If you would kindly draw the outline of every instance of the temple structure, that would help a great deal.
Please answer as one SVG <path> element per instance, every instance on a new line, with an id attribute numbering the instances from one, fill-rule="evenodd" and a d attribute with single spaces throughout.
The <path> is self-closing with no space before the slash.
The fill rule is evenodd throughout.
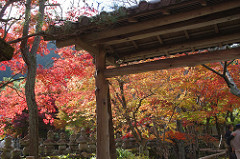
<path id="1" fill-rule="evenodd" d="M 79 17 L 79 22 L 65 22 L 65 24 L 60 26 L 51 26 L 45 35 L 45 40 L 55 40 L 58 47 L 62 47 L 71 45 L 75 45 L 77 49 L 83 49 L 89 52 L 95 58 L 96 74 L 96 89 L 97 111 L 97 159 L 112 159 L 116 158 L 115 148 L 111 115 L 111 109 L 109 95 L 107 78 L 123 75 L 178 67 L 193 66 L 206 63 L 217 62 L 236 59 L 240 57 L 240 47 L 235 47 L 240 41 L 240 0 L 160 0 L 151 2 L 142 1 L 136 6 L 129 8 L 120 7 L 119 9 L 111 13 L 103 12 L 93 17 Z"/>

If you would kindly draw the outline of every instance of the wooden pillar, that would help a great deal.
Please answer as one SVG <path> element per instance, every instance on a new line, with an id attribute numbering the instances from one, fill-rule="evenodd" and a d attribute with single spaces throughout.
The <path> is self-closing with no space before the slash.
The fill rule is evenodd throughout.
<path id="1" fill-rule="evenodd" d="M 114 137 L 114 132 L 112 118 L 112 111 L 111 107 L 110 94 L 109 87 L 108 90 L 108 103 L 109 103 L 108 107 L 108 111 L 110 118 L 109 122 L 109 126 L 110 142 L 110 151 L 111 159 L 117 159 L 116 149 L 116 145 Z"/>
<path id="2" fill-rule="evenodd" d="M 104 75 L 105 65 L 105 52 L 103 48 L 99 47 L 99 51 L 95 56 L 96 63 L 95 61 L 96 71 L 95 75 L 96 83 L 96 88 L 95 92 L 96 96 L 97 114 L 97 154 L 96 152 L 97 159 L 115 159 L 114 154 L 113 156 L 111 151 L 112 151 L 111 147 L 113 131 L 111 123 L 111 113 L 109 113 L 110 104 L 109 99 L 109 92 L 108 83 Z"/>

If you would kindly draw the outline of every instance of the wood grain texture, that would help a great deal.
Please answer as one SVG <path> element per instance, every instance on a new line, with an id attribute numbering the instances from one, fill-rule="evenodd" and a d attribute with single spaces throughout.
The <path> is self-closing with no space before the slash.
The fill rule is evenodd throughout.
<path id="1" fill-rule="evenodd" d="M 214 51 L 210 52 L 191 55 L 184 56 L 173 58 L 166 59 L 143 63 L 126 66 L 120 67 L 118 68 L 106 69 L 104 73 L 105 77 L 109 78 L 111 77 L 123 75 L 141 73 L 150 71 L 154 71 L 164 69 L 168 69 L 180 67 L 194 66 L 208 63 L 217 62 L 236 59 L 240 57 L 240 48 L 233 48 L 233 49 Z"/>

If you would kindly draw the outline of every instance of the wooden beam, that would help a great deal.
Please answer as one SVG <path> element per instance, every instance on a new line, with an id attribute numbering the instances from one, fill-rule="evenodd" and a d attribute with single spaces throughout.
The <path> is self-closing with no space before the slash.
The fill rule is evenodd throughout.
<path id="1" fill-rule="evenodd" d="M 162 4 L 166 2 L 166 0 L 163 1 L 160 1 L 160 4 L 159 2 L 155 3 L 151 3 L 151 1 L 147 12 L 142 12 L 138 13 L 135 15 L 128 17 L 129 18 L 136 18 L 146 16 L 153 14 L 157 14 L 157 13 L 161 12 L 166 15 L 169 10 L 173 10 L 177 8 L 183 8 L 187 6 L 194 5 L 198 4 L 199 2 L 201 5 L 203 0 L 195 0 L 187 1 L 180 3 L 175 3 L 175 1 L 173 1 L 174 5 L 169 5 L 167 6 Z M 154 5 L 158 5 L 163 6 L 157 9 L 155 9 Z M 124 18 L 120 20 L 120 22 L 125 20 Z M 162 8 L 163 7 L 165 8 Z"/>
<path id="2" fill-rule="evenodd" d="M 240 12 L 236 11 L 232 13 L 230 12 L 225 13 L 220 13 L 216 15 L 210 15 L 204 18 L 190 19 L 191 20 L 176 23 L 151 29 L 137 32 L 133 32 L 123 35 L 120 36 L 122 37 L 116 36 L 105 38 L 104 37 L 99 39 L 98 38 L 94 39 L 88 39 L 93 41 L 86 42 L 90 44 L 88 45 L 102 44 L 111 45 L 124 42 L 138 40 L 138 39 L 147 38 L 153 36 L 167 34 L 169 33 L 181 31 L 194 29 L 196 28 L 208 26 L 235 20 L 240 19 Z M 57 47 L 63 47 L 73 45 L 77 44 L 76 43 L 76 39 L 72 38 L 73 39 L 57 40 L 56 45 L 57 43 Z M 87 36 L 83 36 L 82 41 L 87 41 L 86 37 L 89 35 L 85 35 Z"/>
<path id="3" fill-rule="evenodd" d="M 73 38 L 75 39 L 61 40 L 57 40 L 56 42 L 56 46 L 59 48 L 65 47 L 67 46 L 76 45 L 76 50 L 85 50 L 91 54 L 93 55 L 98 53 L 98 52 L 97 48 L 96 48 L 85 42 L 82 39 L 78 38 Z"/>
<path id="4" fill-rule="evenodd" d="M 56 40 L 56 47 L 59 48 L 60 48 L 68 46 L 75 45 L 76 40 L 74 39 L 66 39 L 64 40 Z"/>
<path id="5" fill-rule="evenodd" d="M 219 43 L 223 43 L 224 44 L 230 41 L 236 41 L 240 42 L 240 32 L 236 32 L 228 35 L 223 35 L 219 34 L 216 36 L 211 38 L 207 38 L 196 40 L 189 40 L 186 42 L 179 43 L 175 44 L 163 45 L 156 48 L 143 50 L 140 50 L 136 52 L 131 52 L 131 54 L 127 53 L 125 53 L 119 54 L 119 58 L 123 60 L 126 56 L 131 62 L 131 59 L 135 59 L 137 57 L 141 57 L 144 55 L 165 55 L 166 52 L 175 52 L 175 53 L 183 51 L 190 51 L 193 49 L 191 48 L 198 49 L 204 49 L 208 47 L 217 46 L 218 46 Z"/>
<path id="6" fill-rule="evenodd" d="M 198 18 L 172 24 L 155 28 L 142 31 L 129 33 L 124 35 L 121 35 L 121 37 L 117 36 L 107 38 L 98 40 L 99 39 L 93 39 L 92 44 L 99 43 L 109 45 L 111 45 L 124 42 L 136 40 L 144 38 L 152 37 L 153 36 L 166 34 L 176 32 L 204 27 L 211 25 L 213 25 L 226 22 L 235 20 L 240 19 L 240 13 L 236 11 L 235 10 L 236 13 L 231 14 L 231 12 L 216 14 L 218 15 L 210 15 L 204 18 Z"/>
<path id="7" fill-rule="evenodd" d="M 69 46 L 71 45 L 75 45 L 75 49 L 78 50 L 84 50 L 91 54 L 94 57 L 97 53 L 98 55 L 98 49 L 90 44 L 89 44 L 85 42 L 81 39 L 79 38 L 75 38 L 77 39 L 71 39 L 64 41 L 59 41 L 59 39 L 56 43 L 56 46 L 60 48 L 63 47 Z M 114 60 L 115 59 L 109 58 L 108 57 L 107 62 L 109 65 L 118 66 Z"/>
<path id="8" fill-rule="evenodd" d="M 210 155 L 204 157 L 198 158 L 200 159 L 208 159 L 219 158 L 221 156 L 226 155 L 227 151 L 226 153 L 226 150 L 222 150 L 224 151 L 220 152 Z M 215 150 L 215 152 L 216 152 L 216 151 Z"/>
<path id="9" fill-rule="evenodd" d="M 202 53 L 184 56 L 174 58 L 170 58 L 156 61 L 143 63 L 116 68 L 108 69 L 106 69 L 104 73 L 105 77 L 110 78 L 115 76 L 126 75 L 130 74 L 141 73 L 150 71 L 154 71 L 164 69 L 168 69 L 180 67 L 184 67 L 189 66 L 189 67 L 208 63 L 217 62 L 236 59 L 240 57 L 240 48 L 234 48 L 232 49 L 224 50 L 208 52 L 206 53 Z"/>
<path id="10" fill-rule="evenodd" d="M 216 33 L 219 33 L 219 29 L 217 24 L 215 24 L 214 27 Z"/>
<path id="11" fill-rule="evenodd" d="M 207 6 L 207 4 L 206 0 L 200 0 L 201 5 L 203 6 Z"/>
<path id="12" fill-rule="evenodd" d="M 184 32 L 186 39 L 190 39 L 190 37 L 187 30 L 184 31 Z"/>
<path id="13" fill-rule="evenodd" d="M 2 61 L 6 61 L 11 60 L 14 52 L 14 48 L 3 40 L 3 39 L 0 38 L 0 62 Z"/>
<path id="14" fill-rule="evenodd" d="M 96 96 L 96 100 L 97 112 L 96 110 L 97 116 L 97 151 L 96 153 L 97 159 L 111 159 L 111 155 L 110 148 L 111 144 L 110 135 L 110 127 L 109 125 L 110 121 L 109 121 L 111 118 L 109 114 L 109 105 L 108 84 L 106 80 L 104 75 L 105 65 L 105 52 L 103 47 L 99 47 L 99 52 L 95 55 L 96 63 L 95 61 L 96 71 L 95 75 L 96 83 L 96 88 L 95 92 Z"/>
<path id="15" fill-rule="evenodd" d="M 137 50 L 138 48 L 138 46 L 136 42 L 135 41 L 131 41 L 133 45 Z"/>
<path id="16" fill-rule="evenodd" d="M 91 54 L 94 55 L 98 54 L 99 50 L 98 52 L 98 49 L 93 46 L 92 46 L 89 44 L 83 41 L 82 39 L 78 38 L 76 39 L 75 40 L 76 47 L 77 47 L 81 48 L 85 50 Z"/>
<path id="17" fill-rule="evenodd" d="M 162 39 L 158 34 L 157 38 L 160 44 L 163 44 L 163 40 Z"/>
<path id="18" fill-rule="evenodd" d="M 140 31 L 169 24 L 188 20 L 198 17 L 199 17 L 216 13 L 231 9 L 240 7 L 240 1 L 238 0 L 233 0 L 231 1 L 224 2 L 213 6 L 207 6 L 196 10 L 188 11 L 185 12 L 167 16 L 164 16 L 160 18 L 143 22 L 120 27 L 110 30 L 106 33 L 105 31 L 103 32 L 95 33 L 91 33 L 81 38 L 87 41 L 93 41 L 97 39 L 101 39 L 116 36 L 123 34 Z"/>

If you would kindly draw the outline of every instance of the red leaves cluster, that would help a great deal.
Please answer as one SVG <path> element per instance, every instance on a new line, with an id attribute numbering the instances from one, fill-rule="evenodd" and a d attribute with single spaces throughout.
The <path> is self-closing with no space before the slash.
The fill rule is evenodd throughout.
<path id="1" fill-rule="evenodd" d="M 186 134 L 184 133 L 182 133 L 178 131 L 168 131 L 166 134 L 167 137 L 171 139 L 184 140 L 186 140 Z"/>
<path id="2" fill-rule="evenodd" d="M 124 136 L 120 137 L 123 139 L 127 139 L 133 137 L 132 133 L 130 132 L 126 133 Z"/>

